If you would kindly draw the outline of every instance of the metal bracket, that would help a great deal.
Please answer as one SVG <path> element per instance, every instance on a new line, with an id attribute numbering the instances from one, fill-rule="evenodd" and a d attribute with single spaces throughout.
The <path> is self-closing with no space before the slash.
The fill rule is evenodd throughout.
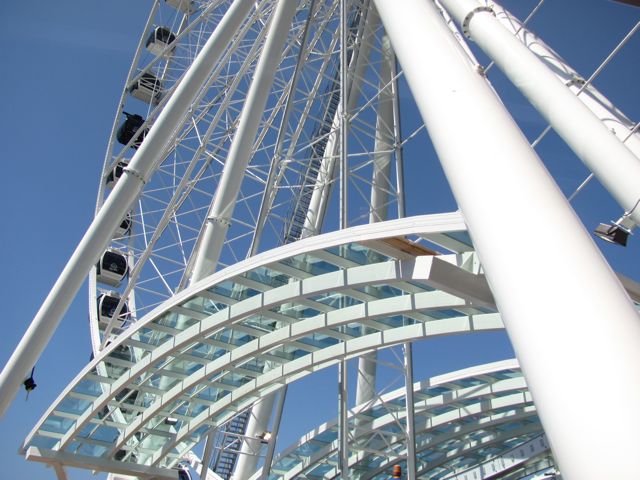
<path id="1" fill-rule="evenodd" d="M 231 219 L 226 217 L 208 217 L 206 220 L 211 223 L 216 223 L 226 227 L 230 227 L 231 225 Z"/>
<path id="2" fill-rule="evenodd" d="M 487 6 L 480 6 L 475 8 L 468 13 L 464 19 L 462 23 L 462 29 L 463 33 L 467 38 L 471 38 L 471 36 L 468 28 L 471 20 L 474 15 L 479 12 L 484 11 L 489 12 L 495 16 L 495 12 L 491 7 Z"/>
<path id="3" fill-rule="evenodd" d="M 128 173 L 139 180 L 143 185 L 146 184 L 146 179 L 138 172 L 128 167 L 123 168 L 123 173 Z"/>

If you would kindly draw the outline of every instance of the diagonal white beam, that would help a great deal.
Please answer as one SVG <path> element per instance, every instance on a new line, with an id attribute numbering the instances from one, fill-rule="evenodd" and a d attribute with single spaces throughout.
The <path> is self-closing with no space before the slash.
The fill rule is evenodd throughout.
<path id="1" fill-rule="evenodd" d="M 123 212 L 127 212 L 141 191 L 146 181 L 162 159 L 165 149 L 175 135 L 174 131 L 186 112 L 239 26 L 254 4 L 253 0 L 236 0 L 226 13 L 186 73 L 162 112 L 125 170 L 125 174 L 118 182 L 76 249 L 0 375 L 0 417 L 2 416 L 17 393 L 22 383 L 46 346 L 89 271 L 110 242 L 116 229 L 122 221 Z"/>
<path id="2" fill-rule="evenodd" d="M 292 20 L 298 3 L 293 0 L 279 0 L 271 19 L 268 34 L 240 116 L 237 130 L 232 142 L 219 185 L 209 211 L 194 265 L 191 281 L 192 283 L 201 279 L 215 271 L 236 203 L 245 171 L 252 157 L 252 148 L 281 56 L 283 47 L 290 29 Z"/>
<path id="3" fill-rule="evenodd" d="M 640 360 L 640 324 L 637 313 L 619 282 L 527 141 L 481 75 L 472 67 L 431 2 L 412 0 L 397 2 L 374 0 L 454 193 L 464 215 L 500 312 L 531 390 L 543 424 L 564 477 L 583 480 L 607 478 L 633 479 L 640 470 L 640 458 L 635 450 L 640 422 Z M 592 412 L 600 410 L 600 403 L 585 386 L 592 384 L 594 378 L 606 378 L 624 401 L 607 411 L 607 421 L 594 425 Z M 528 252 L 527 268 L 511 260 L 521 251 Z M 505 222 L 511 222 L 519 240 L 504 234 Z M 607 449 L 593 438 L 616 440 Z M 481 12 L 470 22 L 480 28 L 479 18 L 490 16 Z M 587 423 L 590 427 L 589 435 L 584 434 Z"/>
<path id="4" fill-rule="evenodd" d="M 477 0 L 442 0 L 441 3 L 463 27 L 465 34 L 474 40 L 496 63 L 505 74 L 550 124 L 558 134 L 593 173 L 624 209 L 636 224 L 640 223 L 640 209 L 636 208 L 640 202 L 640 161 L 580 99 L 570 91 L 542 61 L 503 26 L 488 7 L 482 7 Z"/>

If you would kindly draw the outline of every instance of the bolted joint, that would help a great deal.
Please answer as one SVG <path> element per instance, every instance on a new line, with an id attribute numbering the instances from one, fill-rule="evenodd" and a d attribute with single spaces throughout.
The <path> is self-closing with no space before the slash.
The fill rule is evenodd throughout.
<path id="1" fill-rule="evenodd" d="M 230 219 L 226 217 L 207 217 L 207 222 L 211 223 L 215 223 L 227 228 L 231 226 L 231 219 Z"/>
<path id="2" fill-rule="evenodd" d="M 128 167 L 123 168 L 123 173 L 125 173 L 129 174 L 138 180 L 144 185 L 146 182 L 145 178 L 138 172 Z"/>
<path id="3" fill-rule="evenodd" d="M 469 25 L 473 17 L 476 13 L 484 11 L 485 12 L 489 12 L 495 16 L 495 13 L 491 7 L 487 6 L 480 6 L 475 8 L 468 13 L 465 17 L 462 23 L 462 30 L 465 37 L 472 39 L 469 30 Z"/>

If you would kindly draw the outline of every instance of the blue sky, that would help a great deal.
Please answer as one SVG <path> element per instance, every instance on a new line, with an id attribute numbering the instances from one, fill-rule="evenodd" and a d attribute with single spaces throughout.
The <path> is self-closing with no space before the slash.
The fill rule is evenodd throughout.
<path id="1" fill-rule="evenodd" d="M 2 300 L 3 337 L 0 341 L 0 365 L 5 363 L 92 219 L 102 162 L 118 100 L 152 0 L 71 1 L 63 0 L 56 2 L 1 2 L 0 7 L 0 30 L 1 48 L 0 103 L 0 157 L 3 161 L 5 183 L 0 192 L 5 220 L 0 240 L 3 253 Z M 35 376 L 38 387 L 27 400 L 21 391 L 7 415 L 0 420 L 2 476 L 38 479 L 53 478 L 54 473 L 43 466 L 27 462 L 16 454 L 17 448 L 50 403 L 88 360 L 90 352 L 86 305 L 87 291 L 82 289 L 37 366 Z M 532 26 L 583 75 L 587 77 L 640 17 L 640 10 L 603 0 L 548 0 L 548 11 Z M 472 354 L 467 339 L 430 344 L 430 353 L 417 359 L 419 373 L 430 374 L 508 356 L 510 348 L 503 337 L 493 336 L 476 343 Z M 639 61 L 640 38 L 634 38 L 595 84 L 632 119 L 640 119 Z M 283 426 L 283 445 L 336 413 L 331 387 L 313 419 L 308 414 L 304 387 L 291 389 L 288 398 L 291 413 Z M 541 155 L 567 194 L 589 174 L 551 134 L 541 145 Z M 595 181 L 574 203 L 590 230 L 599 222 L 615 220 L 622 212 Z M 639 239 L 632 238 L 627 249 L 598 243 L 614 268 L 636 279 L 640 278 L 638 264 Z M 545 126 L 513 91 L 507 95 L 514 112 L 533 135 Z M 515 10 L 527 11 L 536 1 L 512 0 L 508 5 Z M 335 378 L 333 370 L 319 374 L 315 381 L 330 385 Z M 91 478 L 88 472 L 71 472 L 70 478 Z M 583 32 L 575 38 L 566 31 L 575 28 Z M 516 224 L 504 226 L 517 236 Z"/>

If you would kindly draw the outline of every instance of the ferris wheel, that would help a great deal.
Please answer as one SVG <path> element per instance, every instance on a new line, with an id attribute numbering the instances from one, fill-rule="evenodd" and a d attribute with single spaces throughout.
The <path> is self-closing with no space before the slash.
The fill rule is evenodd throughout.
<path id="1" fill-rule="evenodd" d="M 341 185 L 336 167 L 340 158 L 340 36 L 338 3 L 311 2 L 300 4 L 291 20 L 291 28 L 273 75 L 273 85 L 264 95 L 265 108 L 255 128 L 255 138 L 243 154 L 243 175 L 237 174 L 232 214 L 223 220 L 230 225 L 210 272 L 270 248 L 338 227 L 343 215 L 345 225 L 356 225 L 406 215 L 402 151 L 425 140 L 424 124 L 417 117 L 414 105 L 401 112 L 399 98 L 406 85 L 379 18 L 369 4 L 354 2 L 347 13 L 346 52 L 347 111 L 346 180 Z M 194 278 L 194 266 L 215 192 L 218 186 L 267 32 L 274 5 L 259 1 L 246 13 L 224 53 L 165 142 L 162 157 L 131 209 L 124 213 L 110 245 L 91 274 L 90 314 L 94 351 L 102 349 L 109 337 L 181 290 Z M 97 214 L 178 84 L 232 2 L 198 2 L 176 1 L 154 3 L 117 109 L 97 198 Z M 614 108 L 607 108 L 607 102 L 597 90 L 509 14 L 496 6 L 501 22 L 524 39 L 557 73 L 637 155 L 640 145 L 632 122 Z M 483 69 L 446 13 L 442 11 L 470 60 L 479 69 Z M 422 211 L 426 212 L 441 208 L 437 198 Z M 337 205 L 339 190 L 344 192 L 344 204 Z"/>
<path id="2" fill-rule="evenodd" d="M 500 111 L 501 69 L 621 206 L 614 223 L 597 227 L 600 237 L 622 244 L 640 219 L 638 191 L 640 143 L 636 125 L 592 85 L 600 69 L 591 76 L 579 74 L 527 26 L 548 6 L 531 2 L 521 20 L 494 2 L 459 1 L 411 2 L 401 9 L 381 0 L 326 1 L 322 0 L 157 0 L 153 4 L 117 107 L 98 190 L 95 229 L 86 242 L 89 277 L 89 325 L 95 362 L 90 374 L 115 381 L 151 356 L 148 345 L 162 346 L 168 337 L 192 330 L 196 322 L 260 295 L 261 283 L 278 289 L 323 273 L 324 264 L 347 269 L 383 261 L 438 255 L 458 255 L 474 275 L 488 275 L 498 305 L 509 288 L 496 282 L 520 250 L 508 250 L 490 231 L 506 219 L 487 219 L 489 208 L 503 212 L 495 216 L 522 214 L 523 202 L 511 202 L 515 185 L 526 176 L 544 175 L 516 162 L 527 174 L 513 173 L 503 157 L 492 166 L 487 158 L 505 150 L 507 158 L 529 158 L 546 131 L 515 146 L 510 141 L 521 133 Z M 158 467 L 175 467 L 203 435 L 203 424 L 218 435 L 218 452 L 203 450 L 204 466 L 216 455 L 213 471 L 225 478 L 254 476 L 260 461 L 270 468 L 274 446 L 265 435 L 273 410 L 283 411 L 284 390 L 266 389 L 260 408 L 249 402 L 233 406 L 234 413 L 179 431 L 181 415 L 169 416 L 153 428 L 139 418 L 175 385 L 168 377 L 196 375 L 173 363 L 147 391 L 128 384 L 96 407 L 94 425 L 105 419 L 117 425 L 139 424 L 141 430 L 120 435 L 109 459 Z M 303 319 L 326 308 L 337 310 L 403 293 L 425 293 L 402 277 L 391 287 L 353 286 L 349 299 L 330 291 L 297 304 L 296 294 L 265 312 L 248 333 L 238 323 L 225 334 L 230 344 L 282 329 L 292 318 Z M 266 263 L 242 270 L 248 261 L 287 251 L 295 259 L 295 243 L 309 256 L 313 236 L 336 235 L 343 230 L 381 223 L 458 209 L 462 216 L 450 230 L 413 230 L 403 223 L 393 237 L 376 230 L 378 236 L 360 237 L 356 253 L 335 239 L 313 267 L 281 260 L 276 275 Z M 377 394 L 364 386 L 376 383 L 376 347 L 359 354 L 357 405 L 373 401 Z M 349 475 L 348 434 L 338 434 L 336 475 Z M 462 288 L 469 307 L 482 304 L 473 314 L 489 314 L 495 303 Z M 130 333 L 161 314 L 172 317 L 142 340 Z M 462 144 L 481 143 L 478 154 L 493 176 L 474 165 Z M 483 191 L 497 172 L 506 174 L 508 188 Z M 557 197 L 545 179 L 527 191 Z M 193 291 L 205 299 L 198 318 L 192 312 Z M 416 479 L 415 453 L 408 452 L 403 463 Z M 615 168 L 603 161 L 603 149 L 620 159 Z M 212 342 L 206 354 L 214 359 L 226 351 Z M 255 365 L 267 372 L 277 360 L 261 358 Z M 344 341 L 354 334 L 347 323 L 335 336 Z M 177 437 L 165 443 L 155 440 L 151 430 Z M 488 133 L 499 147 L 481 151 Z M 448 83 L 463 69 L 469 83 Z M 458 114 L 469 109 L 478 131 Z M 614 54 L 630 39 L 635 30 L 620 39 Z M 456 94 L 458 88 L 469 93 L 459 105 Z M 405 341 L 403 354 L 410 359 L 411 341 Z M 528 349 L 518 344 L 515 350 L 526 358 Z M 494 131 L 481 126 L 485 114 Z M 566 116 L 559 115 L 553 104 L 566 108 Z M 341 421 L 348 423 L 342 398 Z M 215 273 L 225 280 L 210 285 Z M 421 47 L 441 42 L 440 49 Z M 372 334 L 363 323 L 361 335 Z M 182 354 L 194 356 L 197 346 Z M 60 442 L 69 446 L 71 433 Z"/>

